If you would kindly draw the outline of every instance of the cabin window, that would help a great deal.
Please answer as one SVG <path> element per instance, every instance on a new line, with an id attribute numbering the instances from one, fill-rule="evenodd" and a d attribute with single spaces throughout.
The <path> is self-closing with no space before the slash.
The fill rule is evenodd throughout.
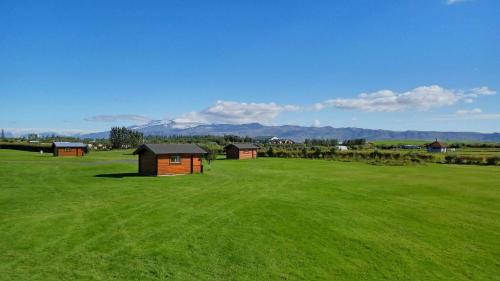
<path id="1" fill-rule="evenodd" d="M 71 152 L 72 150 L 72 148 L 67 147 L 63 149 L 66 151 L 64 152 Z"/>
<path id="2" fill-rule="evenodd" d="M 180 156 L 178 155 L 174 155 L 176 156 L 171 156 L 170 159 L 170 163 L 173 164 L 180 164 L 181 162 Z"/>

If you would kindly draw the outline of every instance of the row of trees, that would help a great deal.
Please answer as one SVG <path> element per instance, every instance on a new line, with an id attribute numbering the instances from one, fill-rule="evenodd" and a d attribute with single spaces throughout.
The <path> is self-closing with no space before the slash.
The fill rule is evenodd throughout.
<path id="1" fill-rule="evenodd" d="M 481 155 L 475 156 L 477 155 L 448 155 L 446 156 L 445 157 L 445 163 L 450 164 L 474 165 L 499 165 L 500 163 L 500 156 L 490 156 L 486 157 Z"/>
<path id="2" fill-rule="evenodd" d="M 109 140 L 112 148 L 126 148 L 135 147 L 143 143 L 144 143 L 144 134 L 140 132 L 129 129 L 125 127 L 113 127 L 110 132 Z"/>
<path id="3" fill-rule="evenodd" d="M 290 150 L 270 147 L 266 150 L 262 149 L 258 152 L 258 157 L 298 158 L 321 159 L 334 159 L 352 161 L 373 161 L 379 163 L 403 164 L 410 163 L 416 163 L 435 162 L 436 158 L 431 154 L 411 152 L 384 152 L 376 150 L 372 151 L 357 151 L 353 150 L 347 151 L 340 151 L 334 148 L 319 147 L 309 148 L 305 147 L 301 149 Z"/>
<path id="4" fill-rule="evenodd" d="M 338 141 L 340 140 L 336 139 L 327 138 L 321 139 L 307 138 L 306 140 L 305 138 L 304 144 L 307 146 L 335 146 L 341 143 Z M 367 144 L 367 140 L 363 138 L 355 138 L 357 139 L 352 139 L 344 140 L 341 144 L 348 146 L 359 146 Z"/>
<path id="5" fill-rule="evenodd" d="M 351 139 L 343 141 L 343 145 L 350 146 L 356 146 L 365 145 L 367 142 L 367 140 L 363 138 L 358 138 L 354 139 Z"/>
<path id="6" fill-rule="evenodd" d="M 449 145 L 452 148 L 465 148 L 463 147 L 470 148 L 500 148 L 500 143 L 453 143 Z"/>
<path id="7" fill-rule="evenodd" d="M 145 136 L 144 138 L 145 142 L 150 143 L 190 143 L 207 144 L 214 143 L 220 146 L 224 146 L 230 143 L 247 142 L 253 142 L 253 139 L 249 137 L 242 137 L 235 135 L 226 135 L 222 136 L 208 135 L 191 135 L 193 136 L 185 135 L 173 135 L 171 136 Z"/>
<path id="8" fill-rule="evenodd" d="M 308 146 L 335 146 L 339 144 L 339 143 L 338 139 L 328 139 L 330 138 L 322 139 L 311 139 L 307 138 L 304 140 L 304 144 Z"/>

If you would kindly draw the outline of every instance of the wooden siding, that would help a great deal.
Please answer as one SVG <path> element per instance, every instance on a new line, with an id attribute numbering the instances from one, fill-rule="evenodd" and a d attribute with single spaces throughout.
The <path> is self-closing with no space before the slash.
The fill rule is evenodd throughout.
<path id="1" fill-rule="evenodd" d="M 84 156 L 84 149 L 82 148 L 56 148 L 54 151 L 54 156 Z M 68 151 L 65 150 L 68 149 Z"/>
<path id="2" fill-rule="evenodd" d="M 256 158 L 256 150 L 254 149 L 240 149 L 239 154 L 239 159 L 251 159 Z"/>
<path id="3" fill-rule="evenodd" d="M 193 173 L 201 173 L 202 171 L 202 158 L 200 156 L 194 155 L 193 156 Z"/>
<path id="4" fill-rule="evenodd" d="M 140 154 L 139 155 L 139 174 L 144 175 L 156 175 L 156 155 L 155 155 L 151 152 L 147 150 Z"/>
<path id="5" fill-rule="evenodd" d="M 158 175 L 165 175 L 182 174 L 197 173 L 201 173 L 201 169 L 202 161 L 200 157 L 196 155 L 180 155 L 180 163 L 171 163 L 171 157 L 176 155 L 158 155 L 157 159 Z"/>
<path id="6" fill-rule="evenodd" d="M 227 159 L 248 159 L 257 158 L 257 150 L 255 149 L 241 149 L 241 150 L 234 146 L 231 146 L 226 149 L 226 155 Z"/>

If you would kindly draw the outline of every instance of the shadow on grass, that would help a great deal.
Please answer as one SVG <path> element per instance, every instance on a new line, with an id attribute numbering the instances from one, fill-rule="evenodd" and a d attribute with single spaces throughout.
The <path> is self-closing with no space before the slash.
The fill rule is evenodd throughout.
<path id="1" fill-rule="evenodd" d="M 99 174 L 94 176 L 94 177 L 107 178 L 116 178 L 133 177 L 139 177 L 143 176 L 138 173 L 113 173 L 111 174 Z"/>

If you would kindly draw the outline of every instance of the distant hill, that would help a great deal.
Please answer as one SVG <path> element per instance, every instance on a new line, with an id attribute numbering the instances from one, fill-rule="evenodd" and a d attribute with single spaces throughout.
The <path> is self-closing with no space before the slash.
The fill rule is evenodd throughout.
<path id="1" fill-rule="evenodd" d="M 500 142 L 500 133 L 491 133 L 491 134 L 472 132 L 450 132 L 428 131 L 401 131 L 379 130 L 356 128 L 335 128 L 330 126 L 322 127 L 308 127 L 291 125 L 271 126 L 267 126 L 255 123 L 235 125 L 231 124 L 221 124 L 201 125 L 193 124 L 187 126 L 170 121 L 154 121 L 144 125 L 128 127 L 144 133 L 146 135 L 159 135 L 163 136 L 176 135 L 221 135 L 230 134 L 253 137 L 260 136 L 275 136 L 292 139 L 296 141 L 302 141 L 306 138 L 335 138 L 340 140 L 358 138 L 365 138 L 372 141 L 379 140 L 432 140 L 436 139 L 445 140 L 475 141 L 486 142 Z M 106 138 L 110 132 L 100 132 L 98 133 L 84 134 L 80 137 L 97 138 Z"/>

